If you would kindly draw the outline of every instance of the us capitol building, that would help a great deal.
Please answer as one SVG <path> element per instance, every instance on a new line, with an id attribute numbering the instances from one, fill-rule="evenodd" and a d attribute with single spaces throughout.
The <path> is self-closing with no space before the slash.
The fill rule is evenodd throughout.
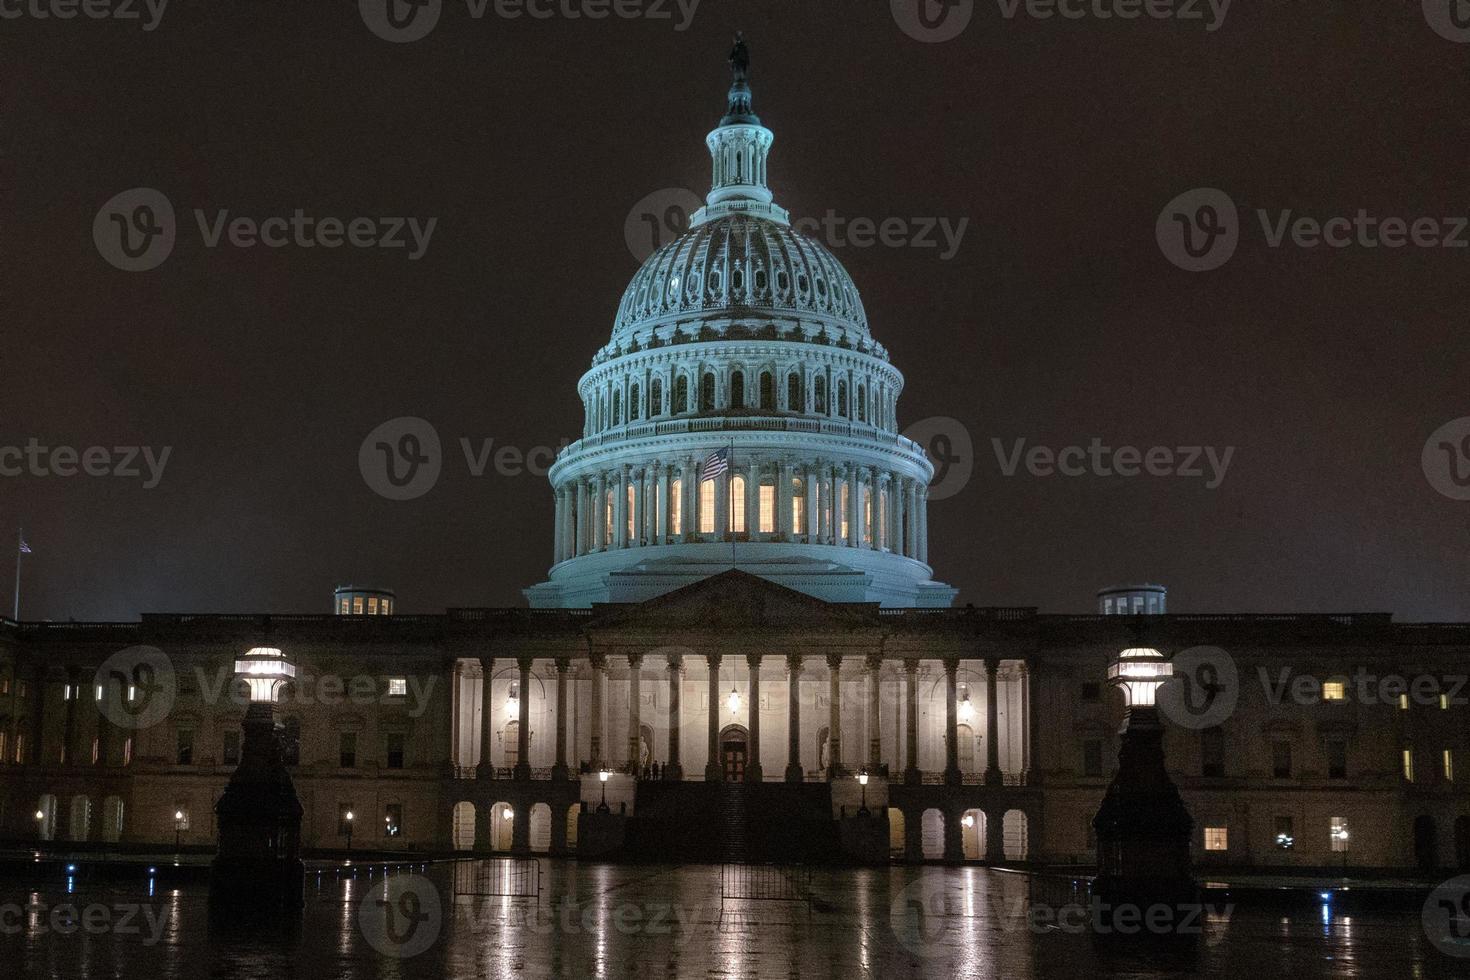
<path id="1" fill-rule="evenodd" d="M 856 285 L 828 249 L 795 231 L 767 185 L 773 134 L 753 111 L 744 45 L 737 47 L 728 111 L 708 137 L 714 186 L 686 232 L 647 259 L 619 303 L 611 336 L 579 383 L 586 430 L 552 467 L 554 561 L 547 580 L 525 590 L 529 608 L 447 610 L 443 615 L 398 615 L 392 592 L 344 586 L 324 615 L 145 615 L 133 623 L 0 623 L 0 836 L 20 844 L 202 846 L 215 842 L 214 808 L 239 757 L 244 703 L 234 682 L 274 671 L 307 848 L 371 850 L 505 852 L 696 860 L 901 860 L 1093 862 L 1092 819 L 1115 767 L 1123 699 L 1105 683 L 1109 664 L 1126 648 L 1221 651 L 1184 678 L 1199 714 L 1172 718 L 1165 737 L 1168 763 L 1194 819 L 1194 858 L 1202 866 L 1445 868 L 1470 866 L 1470 771 L 1463 696 L 1449 679 L 1470 673 L 1470 624 L 1396 624 L 1390 615 L 1176 615 L 1158 585 L 1103 590 L 1096 615 L 1040 615 L 1034 608 L 953 608 L 956 589 L 935 579 L 927 558 L 929 460 L 898 426 L 903 377 L 873 334 Z M 1442 678 L 1443 696 L 1360 697 L 1362 676 Z M 1281 672 L 1315 682 L 1316 698 L 1278 697 Z"/>

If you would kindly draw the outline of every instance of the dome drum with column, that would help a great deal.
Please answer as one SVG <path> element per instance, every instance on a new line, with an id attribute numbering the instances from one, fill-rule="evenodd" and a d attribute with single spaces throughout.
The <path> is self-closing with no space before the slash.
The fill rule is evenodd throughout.
<path id="1" fill-rule="evenodd" d="M 767 188 L 767 157 L 774 138 L 752 113 L 743 43 L 732 58 L 736 73 L 728 114 L 707 140 L 714 164 L 713 190 L 688 231 L 650 256 L 623 295 L 611 340 L 577 386 L 586 411 L 583 438 L 562 452 L 549 474 L 556 503 L 554 563 L 549 581 L 525 591 L 535 607 L 572 607 L 644 600 L 735 567 L 830 601 L 879 603 L 889 606 L 949 606 L 956 592 L 931 578 L 927 552 L 927 489 L 934 471 L 920 446 L 899 434 L 897 403 L 905 381 L 871 333 L 860 295 L 848 274 L 826 247 L 793 230 Z M 703 464 L 716 452 L 729 471 L 707 481 Z"/>

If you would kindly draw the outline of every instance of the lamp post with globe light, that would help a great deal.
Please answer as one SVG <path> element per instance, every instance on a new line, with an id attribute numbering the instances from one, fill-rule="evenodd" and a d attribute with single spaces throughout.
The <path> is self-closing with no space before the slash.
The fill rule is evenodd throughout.
<path id="1" fill-rule="evenodd" d="M 347 852 L 350 855 L 352 851 L 352 843 L 355 815 L 354 811 L 348 810 L 344 815 L 346 826 L 346 834 L 347 842 L 346 846 Z"/>
<path id="2" fill-rule="evenodd" d="M 606 796 L 606 787 L 610 774 L 605 767 L 599 771 L 599 778 L 601 786 L 601 801 L 597 809 L 597 813 L 609 813 L 610 809 L 608 806 Z"/>
<path id="3" fill-rule="evenodd" d="M 1190 844 L 1193 822 L 1165 766 L 1162 724 L 1156 704 L 1157 690 L 1172 677 L 1172 666 L 1157 649 L 1139 646 L 1123 650 L 1108 667 L 1107 682 L 1123 691 L 1127 708 L 1122 729 L 1118 769 L 1093 822 L 1097 837 L 1098 873 L 1093 890 L 1094 901 L 1113 907 L 1128 906 L 1146 910 L 1160 905 L 1176 909 L 1198 903 L 1198 890 L 1191 873 Z M 1185 914 L 1181 910 L 1173 920 L 1177 924 Z"/>
<path id="4" fill-rule="evenodd" d="M 866 790 L 869 780 L 869 773 L 865 767 L 858 773 L 857 778 L 861 788 L 861 802 L 857 815 L 866 817 L 871 815 L 866 803 Z"/>

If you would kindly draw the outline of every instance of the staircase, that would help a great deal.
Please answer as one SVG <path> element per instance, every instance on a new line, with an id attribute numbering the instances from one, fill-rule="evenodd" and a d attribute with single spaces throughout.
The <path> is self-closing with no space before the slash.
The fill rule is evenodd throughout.
<path id="1" fill-rule="evenodd" d="M 637 786 L 633 816 L 629 818 L 623 855 L 627 860 L 684 863 L 841 863 L 845 860 L 836 823 L 833 819 L 829 784 L 677 782 L 640 781 Z"/>

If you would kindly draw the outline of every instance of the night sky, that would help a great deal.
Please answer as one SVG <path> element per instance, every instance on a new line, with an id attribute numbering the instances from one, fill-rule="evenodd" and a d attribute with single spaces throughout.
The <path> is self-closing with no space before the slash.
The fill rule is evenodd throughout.
<path id="1" fill-rule="evenodd" d="M 956 40 L 923 44 L 901 31 L 887 3 L 704 0 L 685 32 L 668 20 L 471 19 L 462 0 L 448 0 L 435 31 L 416 43 L 388 44 L 366 29 L 355 2 L 174 2 L 154 31 L 116 20 L 2 20 L 0 445 L 173 447 L 158 487 L 127 477 L 0 476 L 0 589 L 8 615 L 15 525 L 28 531 L 22 618 L 133 619 L 141 612 L 327 612 L 333 585 L 357 580 L 396 588 L 402 613 L 514 604 L 550 565 L 552 496 L 542 476 L 470 476 L 459 438 L 529 449 L 578 437 L 583 420 L 574 385 L 609 335 L 620 294 L 638 266 L 623 237 L 633 204 L 660 188 L 708 189 L 706 135 L 723 113 L 732 32 L 743 28 L 752 44 L 755 109 L 776 135 L 771 185 L 792 215 L 969 219 L 958 254 L 908 247 L 835 248 L 863 293 L 873 331 L 907 379 L 900 421 L 953 416 L 974 440 L 974 477 L 960 494 L 931 506 L 931 565 L 968 603 L 1091 612 L 1097 587 L 1135 579 L 1168 584 L 1172 611 L 1392 611 L 1405 620 L 1470 619 L 1470 505 L 1436 492 L 1420 465 L 1431 432 L 1470 413 L 1470 348 L 1464 341 L 1470 248 L 1269 248 L 1255 213 L 1464 217 L 1470 50 L 1432 32 L 1416 2 L 1237 3 L 1213 33 L 1202 22 L 1007 19 L 987 0 Z M 1201 479 L 1003 476 L 991 440 L 1066 447 L 1099 438 L 1117 445 L 1236 447 L 1224 484 L 1210 491 Z M 214 215 L 438 218 L 427 253 L 411 262 L 403 250 L 204 247 L 193 209 Z M 429 419 L 444 442 L 444 475 L 426 497 L 398 503 L 375 495 L 358 473 L 358 448 L 371 429 L 400 415 Z M 1154 236 L 1164 204 L 1194 187 L 1223 188 L 1241 208 L 1241 246 L 1224 268 L 1195 274 L 1169 264 Z M 180 216 L 174 253 L 151 272 L 120 272 L 93 245 L 93 219 L 110 197 L 135 186 L 161 190 Z"/>

